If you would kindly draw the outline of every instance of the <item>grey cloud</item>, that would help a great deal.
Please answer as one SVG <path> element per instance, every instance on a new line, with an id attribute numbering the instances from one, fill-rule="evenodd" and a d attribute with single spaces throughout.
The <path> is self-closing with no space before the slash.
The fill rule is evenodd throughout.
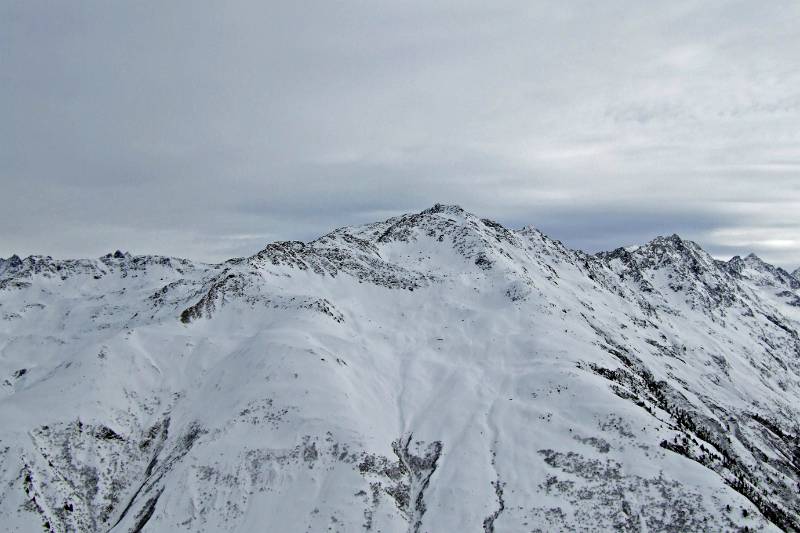
<path id="1" fill-rule="evenodd" d="M 0 255 L 37 252 L 65 256 L 97 255 L 118 247 L 214 260 L 255 251 L 272 239 L 311 238 L 337 226 L 368 221 L 441 202 L 456 203 L 512 226 L 533 224 L 573 246 L 596 250 L 641 241 L 660 233 L 681 233 L 719 254 L 755 252 L 786 267 L 800 265 L 800 247 L 792 248 L 793 235 L 800 235 L 800 106 L 795 51 L 800 49 L 800 5 L 790 0 L 761 3 L 721 0 L 684 0 L 661 4 L 621 0 L 609 2 L 363 2 L 105 2 L 55 3 L 34 1 L 8 1 L 0 5 L 0 182 L 5 201 L 0 212 Z"/>

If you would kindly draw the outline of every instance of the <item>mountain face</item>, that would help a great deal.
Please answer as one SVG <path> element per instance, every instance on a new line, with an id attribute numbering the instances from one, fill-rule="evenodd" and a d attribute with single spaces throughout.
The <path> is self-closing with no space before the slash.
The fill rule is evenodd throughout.
<path id="1" fill-rule="evenodd" d="M 175 258 L 114 253 L 95 260 L 61 261 L 39 256 L 0 260 L 0 511 L 6 531 L 258 531 L 505 532 L 601 530 L 633 531 L 800 531 L 800 279 L 753 256 L 717 262 L 698 246 L 673 234 L 642 246 L 592 255 L 569 249 L 532 228 L 510 230 L 453 206 L 436 207 L 364 226 L 341 228 L 311 242 L 276 242 L 253 256 L 211 265 Z"/>

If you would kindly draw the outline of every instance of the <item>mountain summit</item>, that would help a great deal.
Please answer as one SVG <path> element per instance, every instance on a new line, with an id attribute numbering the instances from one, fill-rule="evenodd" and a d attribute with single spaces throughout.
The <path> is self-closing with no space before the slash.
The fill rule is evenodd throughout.
<path id="1" fill-rule="evenodd" d="M 112 253 L 97 259 L 63 261 L 41 256 L 0 259 L 0 511 L 7 531 L 367 531 L 401 532 L 474 531 L 800 531 L 800 280 L 754 256 L 719 261 L 680 236 L 659 237 L 641 246 L 592 255 L 570 249 L 533 228 L 514 230 L 456 207 L 438 204 L 430 209 L 364 225 L 337 229 L 310 242 L 276 241 L 254 255 L 211 265 L 178 258 Z"/>

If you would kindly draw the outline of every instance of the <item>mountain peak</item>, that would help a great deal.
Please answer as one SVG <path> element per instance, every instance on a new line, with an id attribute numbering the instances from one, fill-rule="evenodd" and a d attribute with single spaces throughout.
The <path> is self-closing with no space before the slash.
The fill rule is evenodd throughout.
<path id="1" fill-rule="evenodd" d="M 109 253 L 102 257 L 102 259 L 129 259 L 132 257 L 130 253 L 126 251 L 124 252 L 119 249 L 112 253 Z"/>
<path id="2" fill-rule="evenodd" d="M 655 254 L 660 257 L 677 255 L 686 257 L 691 256 L 699 259 L 702 255 L 703 262 L 710 262 L 710 257 L 699 245 L 692 241 L 684 239 L 677 234 L 673 234 L 668 236 L 658 236 L 644 245 L 634 249 L 632 253 L 636 255 L 648 255 Z"/>
<path id="3" fill-rule="evenodd" d="M 14 254 L 7 259 L 0 258 L 0 263 L 8 267 L 12 268 L 21 266 L 23 260 L 16 254 Z"/>
<path id="4" fill-rule="evenodd" d="M 798 282 L 797 271 L 793 274 L 789 274 L 786 270 L 775 266 L 765 261 L 754 253 L 750 253 L 743 258 L 737 255 L 730 259 L 727 264 L 729 270 L 762 286 L 770 286 L 779 287 L 786 286 L 794 289 L 798 287 Z"/>
<path id="5" fill-rule="evenodd" d="M 461 206 L 454 204 L 447 204 L 437 203 L 431 207 L 421 212 L 424 213 L 429 214 L 440 213 L 461 216 L 468 214 Z"/>

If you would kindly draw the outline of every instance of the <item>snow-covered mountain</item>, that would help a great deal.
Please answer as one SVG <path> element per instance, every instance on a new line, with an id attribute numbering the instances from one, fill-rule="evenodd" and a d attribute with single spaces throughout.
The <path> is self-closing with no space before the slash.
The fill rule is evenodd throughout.
<path id="1" fill-rule="evenodd" d="M 114 253 L 95 260 L 62 261 L 40 256 L 0 260 L 0 514 L 5 531 L 259 531 L 504 532 L 600 530 L 629 531 L 800 531 L 800 279 L 753 256 L 722 262 L 674 234 L 641 246 L 593 255 L 569 249 L 532 228 L 512 230 L 453 206 L 437 205 L 428 210 L 362 226 L 339 229 L 311 242 L 276 242 L 253 256 L 210 265 L 175 258 Z"/>

